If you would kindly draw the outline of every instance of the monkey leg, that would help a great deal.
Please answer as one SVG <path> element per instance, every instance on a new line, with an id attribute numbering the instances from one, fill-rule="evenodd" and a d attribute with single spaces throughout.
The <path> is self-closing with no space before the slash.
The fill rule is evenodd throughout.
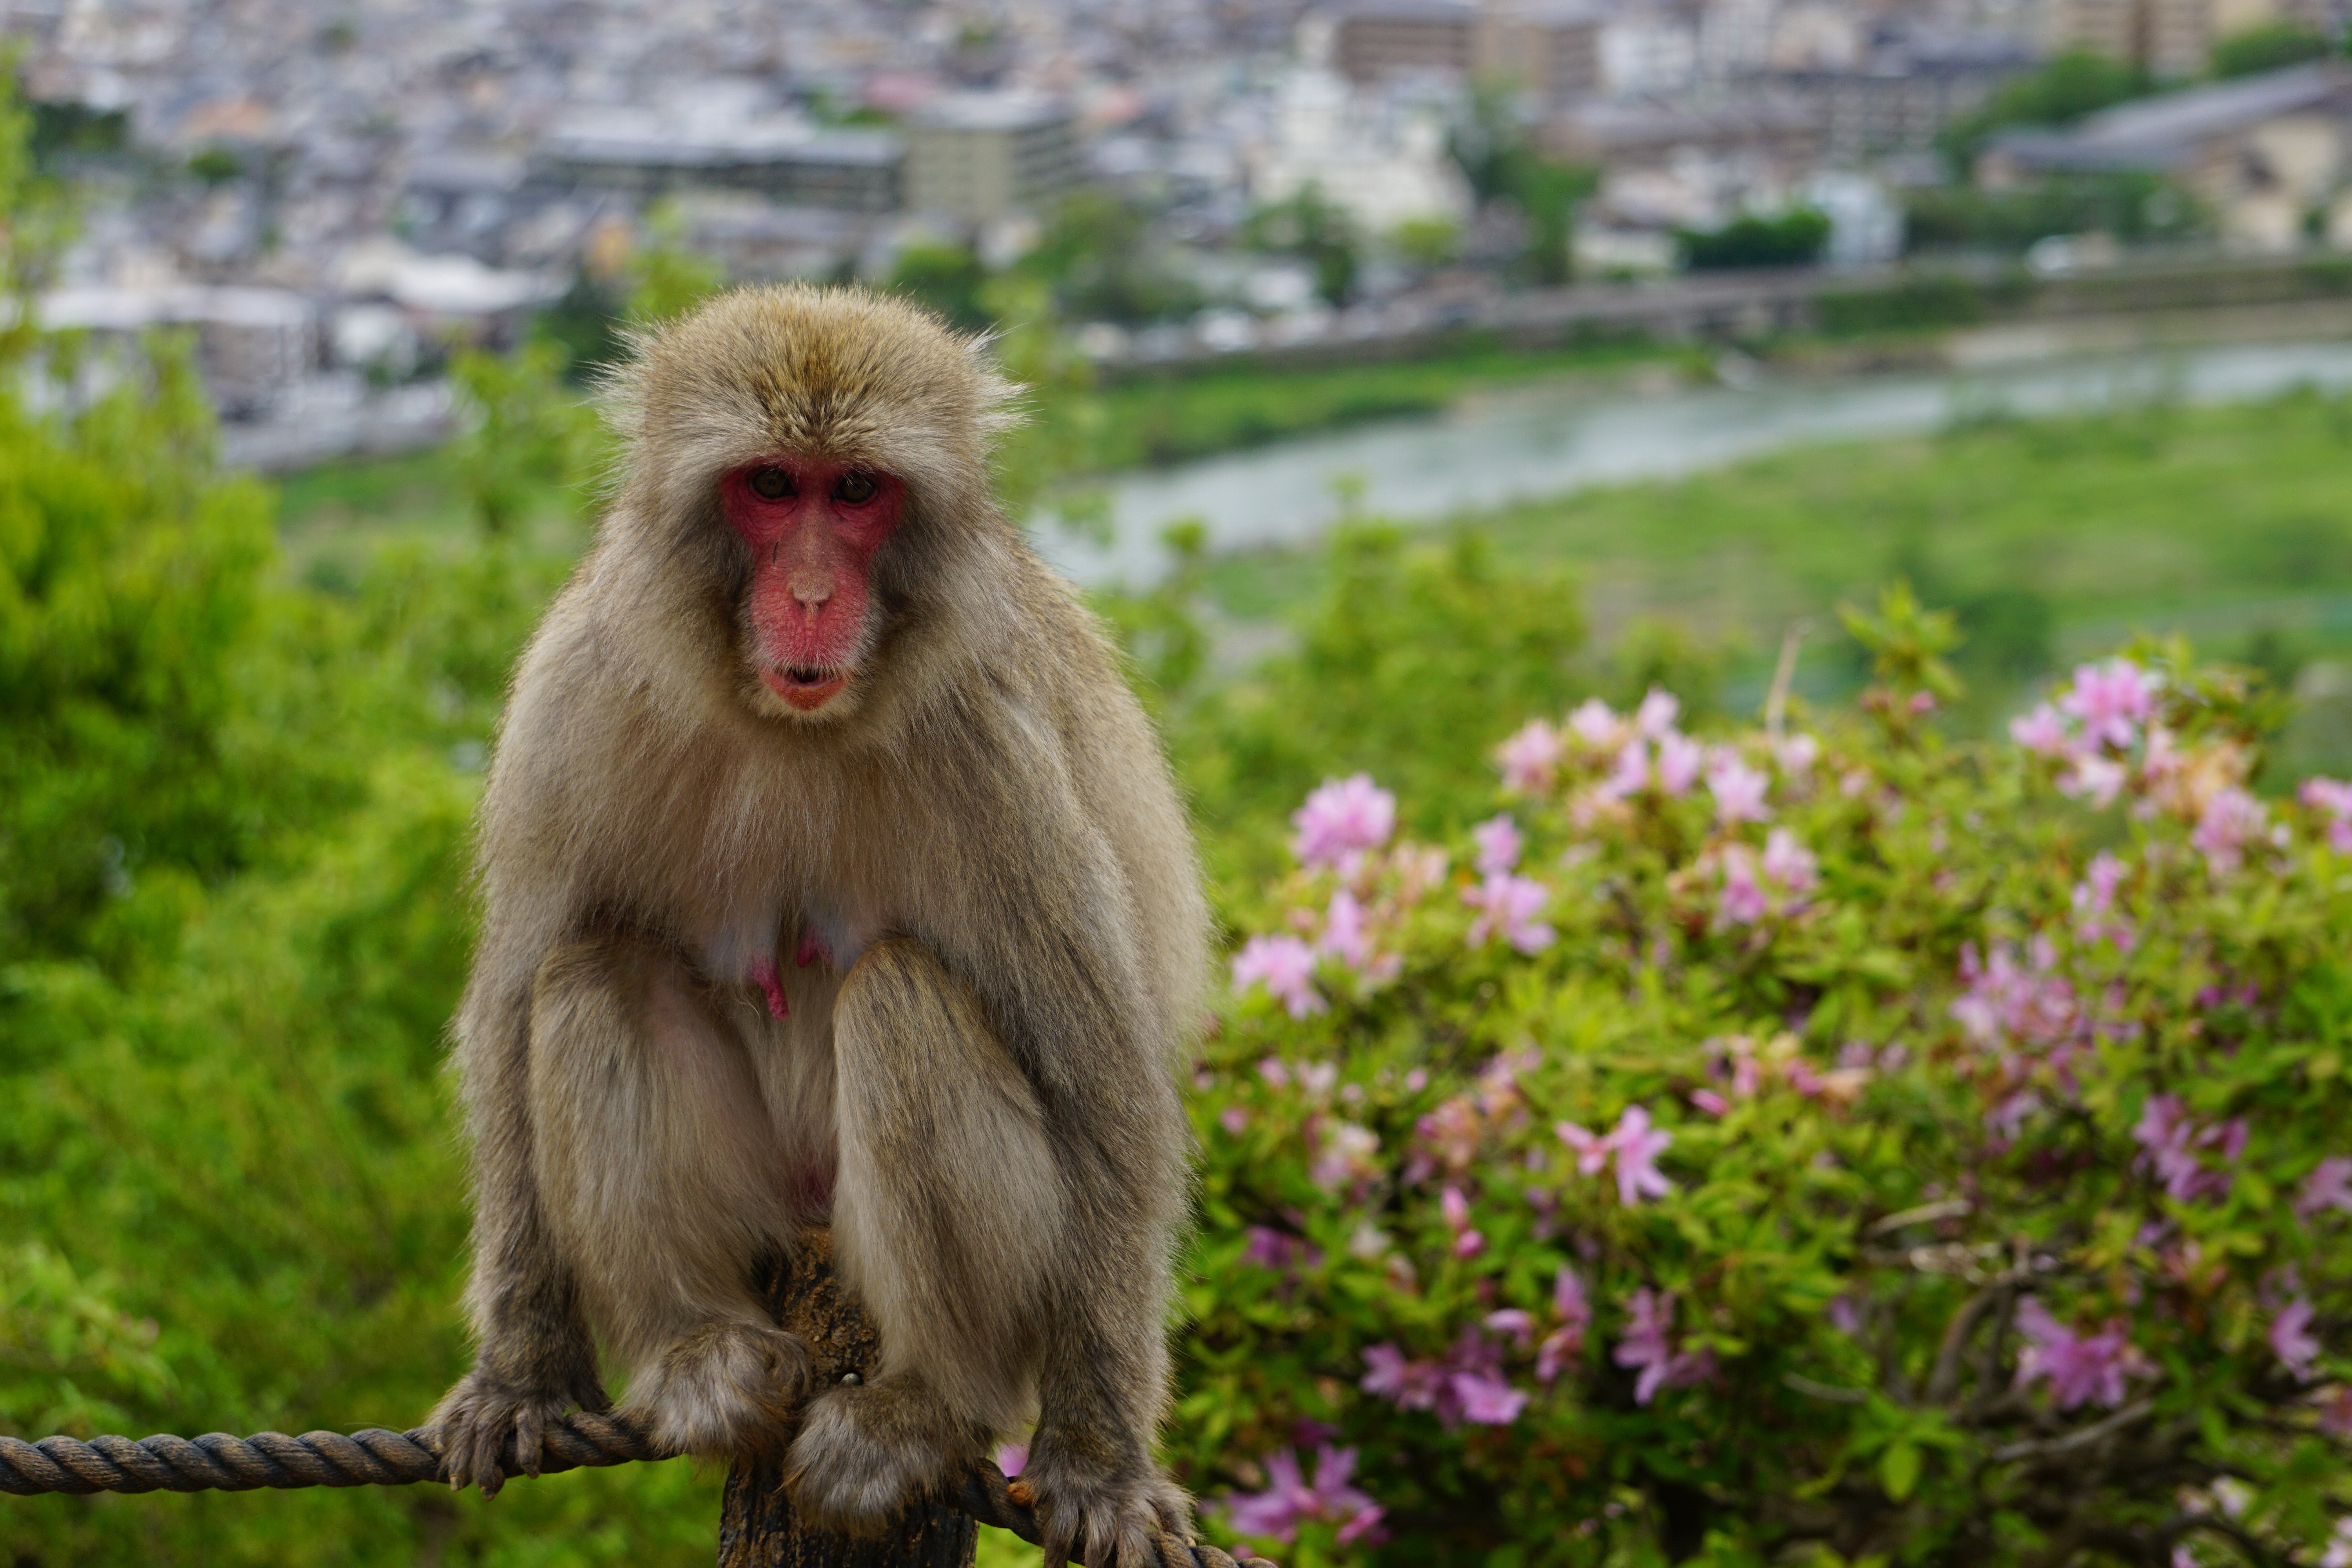
<path id="1" fill-rule="evenodd" d="M 593 1317 L 633 1371 L 627 1402 L 646 1415 L 655 1440 L 681 1451 L 717 1456 L 754 1452 L 782 1441 L 806 1378 L 807 1353 L 800 1339 L 773 1327 L 750 1276 L 755 1258 L 784 1248 L 791 1232 L 792 1160 L 772 1129 L 743 1041 L 689 969 L 656 943 L 616 937 L 560 950 L 538 975 L 530 1025 L 535 1170 L 552 1230 L 573 1265 Z"/>
<path id="2" fill-rule="evenodd" d="M 1064 1202 L 1045 1112 L 1024 1072 L 992 1031 L 975 1000 L 918 942 L 889 937 L 867 950 L 844 984 L 834 1011 L 839 1175 L 833 1227 L 840 1268 L 879 1328 L 880 1363 L 859 1385 L 824 1390 L 811 1406 L 785 1469 L 797 1505 L 831 1529 L 878 1529 L 918 1495 L 942 1488 L 1032 1412 L 1055 1247 L 1062 1246 Z"/>

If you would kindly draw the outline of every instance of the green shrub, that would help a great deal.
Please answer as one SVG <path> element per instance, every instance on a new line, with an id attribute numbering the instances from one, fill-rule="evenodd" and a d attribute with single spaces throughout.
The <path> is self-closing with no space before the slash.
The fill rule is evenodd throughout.
<path id="1" fill-rule="evenodd" d="M 1676 238 L 1685 265 L 1694 270 L 1773 268 L 1808 265 L 1818 259 L 1831 235 L 1830 220 L 1818 211 L 1800 207 L 1773 217 L 1745 214 L 1713 230 L 1676 230 Z"/>
<path id="2" fill-rule="evenodd" d="M 1234 1002 L 1200 1070 L 1196 1115 L 1209 1159 L 1176 1439 L 1192 1483 L 1289 1561 L 1437 1563 L 2316 1561 L 2352 1505 L 2348 1224 L 2351 785 L 2311 784 L 2300 805 L 2263 805 L 2245 789 L 2266 713 L 2233 683 L 2152 653 L 2085 668 L 1999 748 L 1945 744 L 1932 729 L 1950 626 L 1901 598 L 1855 624 L 1881 667 L 1858 711 L 1817 729 L 1687 737 L 1662 691 L 1628 715 L 1590 702 L 1559 728 L 1530 723 L 1500 750 L 1507 808 L 1466 834 L 1395 835 L 1399 804 L 1366 778 L 1325 784 L 1296 816 L 1302 863 L 1247 900 Z"/>

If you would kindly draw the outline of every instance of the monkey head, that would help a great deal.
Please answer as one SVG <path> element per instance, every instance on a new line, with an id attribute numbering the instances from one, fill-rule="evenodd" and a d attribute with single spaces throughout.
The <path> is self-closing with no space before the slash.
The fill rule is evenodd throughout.
<path id="1" fill-rule="evenodd" d="M 677 634 L 734 699 L 765 720 L 835 725 L 868 706 L 897 672 L 976 632 L 971 621 L 1003 608 L 982 584 L 997 580 L 1013 536 L 988 490 L 988 440 L 1013 419 L 1005 407 L 1013 389 L 990 365 L 983 342 L 958 335 L 919 307 L 864 290 L 790 285 L 736 290 L 637 339 L 635 362 L 614 377 L 610 402 L 625 443 L 628 479 L 607 525 L 612 570 L 636 574 L 646 595 L 675 605 Z"/>

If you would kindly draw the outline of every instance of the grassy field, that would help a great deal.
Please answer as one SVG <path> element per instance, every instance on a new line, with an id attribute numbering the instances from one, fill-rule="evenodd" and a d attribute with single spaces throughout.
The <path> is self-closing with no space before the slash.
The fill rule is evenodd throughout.
<path id="1" fill-rule="evenodd" d="M 1665 618 L 1727 648 L 1754 697 L 1786 630 L 1802 621 L 1836 645 L 1835 605 L 1867 601 L 1888 578 L 1907 576 L 1931 603 L 1958 609 L 1972 640 L 1966 664 L 1991 704 L 2009 702 L 2021 680 L 2143 633 L 2186 633 L 2204 650 L 2261 665 L 2285 680 L 2308 660 L 2352 654 L 2352 403 L 2305 393 L 2255 405 L 2193 409 L 2158 404 L 2097 416 L 2049 421 L 1981 420 L 1919 438 L 1799 448 L 1680 480 L 1591 490 L 1460 520 L 1488 533 L 1507 560 L 1570 563 L 1582 580 L 1596 638 L 1604 643 L 1640 617 Z M 1245 622 L 1282 617 L 1318 591 L 1324 566 L 1313 553 L 1230 556 L 1211 566 L 1206 589 L 1223 615 Z M 1807 685 L 1819 691 L 1841 685 L 1849 668 L 1835 653 L 1815 653 L 1804 666 Z"/>

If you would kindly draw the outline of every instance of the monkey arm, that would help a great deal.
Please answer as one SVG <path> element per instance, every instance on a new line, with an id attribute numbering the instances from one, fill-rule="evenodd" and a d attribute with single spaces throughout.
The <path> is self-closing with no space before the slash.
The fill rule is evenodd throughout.
<path id="1" fill-rule="evenodd" d="M 532 1131 L 528 1092 L 529 1010 L 523 999 L 485 1005 L 478 995 L 464 1015 L 459 1058 L 472 1151 L 474 1195 L 473 1268 L 467 1302 L 477 1342 L 477 1365 L 440 1403 L 426 1424 L 444 1437 L 453 1485 L 478 1484 L 489 1496 L 504 1480 L 497 1454 L 507 1433 L 516 1433 L 525 1472 L 535 1475 L 544 1424 L 573 1406 L 598 1411 L 609 1408 L 575 1277 L 552 1239 L 531 1167 Z"/>

